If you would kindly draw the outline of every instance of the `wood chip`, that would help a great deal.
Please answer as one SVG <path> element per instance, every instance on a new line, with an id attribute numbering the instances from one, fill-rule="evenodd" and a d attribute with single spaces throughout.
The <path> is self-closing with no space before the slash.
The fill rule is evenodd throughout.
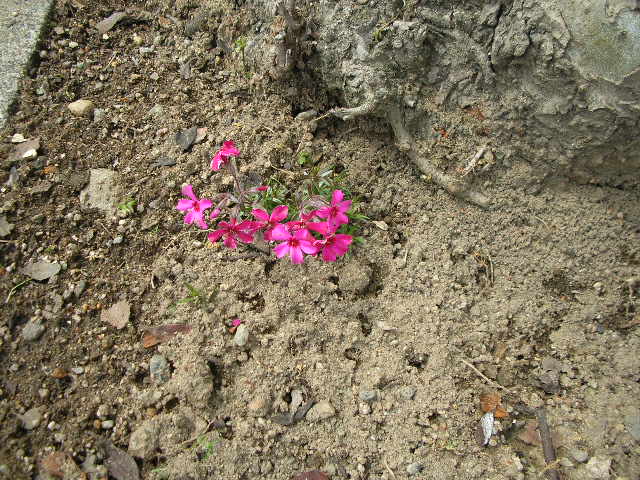
<path id="1" fill-rule="evenodd" d="M 158 344 L 165 342 L 169 340 L 179 333 L 189 333 L 191 330 L 191 326 L 184 324 L 167 324 L 162 326 L 149 329 L 144 332 L 143 343 L 144 348 L 150 348 Z"/>

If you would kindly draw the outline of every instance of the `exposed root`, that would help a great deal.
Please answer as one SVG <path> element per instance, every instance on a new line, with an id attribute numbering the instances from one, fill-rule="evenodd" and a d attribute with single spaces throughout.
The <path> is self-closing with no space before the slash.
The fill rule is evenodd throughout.
<path id="1" fill-rule="evenodd" d="M 478 192 L 469 189 L 468 186 L 456 179 L 442 172 L 429 161 L 423 157 L 419 156 L 414 146 L 415 142 L 405 127 L 402 118 L 400 111 L 397 107 L 393 106 L 387 110 L 387 117 L 393 129 L 398 147 L 407 154 L 417 167 L 435 183 L 443 188 L 453 195 L 483 208 L 488 207 L 491 203 L 488 197 Z"/>
<path id="2" fill-rule="evenodd" d="M 351 120 L 356 118 L 370 114 L 377 108 L 378 102 L 374 100 L 371 100 L 366 102 L 359 106 L 351 108 L 338 108 L 331 111 L 333 115 L 345 121 Z"/>

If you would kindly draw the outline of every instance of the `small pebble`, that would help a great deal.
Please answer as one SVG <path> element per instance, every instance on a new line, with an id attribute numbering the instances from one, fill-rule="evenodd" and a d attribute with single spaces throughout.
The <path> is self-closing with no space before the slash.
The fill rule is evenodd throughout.
<path id="1" fill-rule="evenodd" d="M 23 427 L 27 430 L 33 430 L 39 426 L 42 418 L 42 413 L 39 408 L 32 408 L 26 412 L 20 417 L 22 421 Z"/>
<path id="2" fill-rule="evenodd" d="M 374 390 L 370 391 L 361 391 L 359 395 L 359 397 L 361 401 L 370 403 L 376 400 L 377 398 L 377 392 Z"/>
<path id="3" fill-rule="evenodd" d="M 114 426 L 114 421 L 112 420 L 104 420 L 106 421 L 102 421 L 101 428 L 106 430 L 108 429 L 112 429 Z"/>
<path id="4" fill-rule="evenodd" d="M 409 465 L 408 465 L 406 469 L 406 470 L 409 475 L 416 475 L 422 471 L 423 469 L 423 465 L 419 463 L 413 463 Z"/>
<path id="5" fill-rule="evenodd" d="M 580 463 L 584 463 L 588 460 L 589 456 L 587 452 L 583 450 L 579 449 L 573 449 L 569 451 L 570 456 L 577 462 Z"/>
<path id="6" fill-rule="evenodd" d="M 412 386 L 406 386 L 400 389 L 400 397 L 406 400 L 412 400 L 414 397 L 416 392 L 416 388 Z"/>
<path id="7" fill-rule="evenodd" d="M 82 367 L 74 367 L 70 369 L 74 374 L 79 375 L 83 374 L 84 372 L 84 368 Z"/>
<path id="8" fill-rule="evenodd" d="M 244 347 L 248 343 L 249 333 L 249 329 L 244 323 L 238 326 L 234 336 L 234 342 L 236 346 L 240 347 Z"/>
<path id="9" fill-rule="evenodd" d="M 169 364 L 166 358 L 162 355 L 156 354 L 151 359 L 149 364 L 150 374 L 152 381 L 157 384 L 162 384 L 167 382 L 170 378 L 171 374 Z"/>
<path id="10" fill-rule="evenodd" d="M 41 337 L 47 327 L 37 320 L 31 320 L 24 326 L 22 332 L 22 336 L 25 341 L 34 341 Z"/>

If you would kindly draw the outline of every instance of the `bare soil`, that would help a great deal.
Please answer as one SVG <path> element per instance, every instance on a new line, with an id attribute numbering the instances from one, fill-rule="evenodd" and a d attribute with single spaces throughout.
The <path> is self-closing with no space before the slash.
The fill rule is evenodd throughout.
<path id="1" fill-rule="evenodd" d="M 500 145 L 490 145 L 496 160 L 470 173 L 495 203 L 485 211 L 454 198 L 428 182 L 393 145 L 390 127 L 374 120 L 300 122 L 294 116 L 311 108 L 324 113 L 339 101 L 315 86 L 271 81 L 246 71 L 240 53 L 224 53 L 211 34 L 224 19 L 208 18 L 195 25 L 188 5 L 158 8 L 138 2 L 58 1 L 38 57 L 23 85 L 15 112 L 1 136 L 1 213 L 15 229 L 0 240 L 0 422 L 0 474 L 10 478 L 49 478 L 45 458 L 62 451 L 90 478 L 108 478 L 104 439 L 135 455 L 143 478 L 285 479 L 316 468 L 336 479 L 456 478 L 461 479 L 541 479 L 546 464 L 537 437 L 523 434 L 536 409 L 546 408 L 563 479 L 636 478 L 640 477 L 640 345 L 638 311 L 640 284 L 640 190 L 581 185 L 536 171 L 525 159 L 499 157 Z M 204 233 L 184 224 L 175 208 L 182 184 L 190 182 L 202 197 L 231 188 L 226 176 L 208 171 L 209 159 L 226 138 L 237 141 L 243 172 L 295 187 L 308 176 L 311 166 L 297 164 L 297 152 L 308 151 L 315 166 L 332 166 L 364 204 L 364 243 L 333 265 L 309 258 L 299 267 L 245 247 L 233 252 L 208 243 Z M 80 197 L 93 169 L 112 169 L 117 179 L 114 206 L 133 198 L 138 204 L 132 213 L 81 208 Z M 447 112 L 458 128 L 439 137 L 432 154 L 444 159 L 449 151 L 476 153 L 460 131 L 493 127 L 478 108 Z M 480 395 L 499 390 L 507 416 L 498 420 L 490 445 L 481 447 L 475 437 L 481 416 Z M 24 283 L 23 266 L 37 260 L 64 262 L 62 271 L 49 281 Z M 193 327 L 159 346 L 143 347 L 144 330 L 175 322 Z M 41 139 L 38 158 L 12 161 L 12 134 Z M 101 321 L 101 312 L 121 300 L 131 304 L 130 320 L 123 330 Z M 208 138 L 184 152 L 176 146 L 175 133 L 194 126 L 208 128 Z M 315 405 L 300 421 L 282 426 L 282 417 L 298 394 Z M 172 378 L 161 384 L 150 377 L 149 361 L 158 352 L 168 360 Z M 90 99 L 101 112 L 85 118 L 72 115 L 67 106 L 77 99 Z M 99 21 L 124 8 L 130 15 L 102 37 L 94 27 Z M 249 330 L 249 343 L 239 349 L 228 326 L 238 316 Z M 46 326 L 40 338 L 27 342 L 22 331 L 34 319 Z M 38 426 L 27 430 L 23 414 L 37 406 L 42 416 Z M 199 302 L 179 302 L 189 296 L 188 283 L 203 293 Z M 166 158 L 176 160 L 173 166 L 153 165 Z"/>

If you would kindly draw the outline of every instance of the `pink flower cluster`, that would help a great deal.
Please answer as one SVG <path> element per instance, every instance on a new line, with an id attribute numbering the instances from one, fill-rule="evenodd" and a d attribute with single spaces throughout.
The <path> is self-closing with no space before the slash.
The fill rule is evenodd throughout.
<path id="1" fill-rule="evenodd" d="M 320 256 L 324 262 L 334 262 L 337 258 L 346 254 L 353 240 L 352 236 L 336 232 L 339 228 L 349 222 L 347 214 L 352 202 L 344 199 L 343 191 L 334 190 L 330 204 L 306 213 L 301 212 L 297 220 L 285 221 L 290 213 L 286 205 L 277 206 L 271 213 L 256 207 L 250 212 L 255 219 L 240 221 L 236 214 L 230 216 L 229 221 L 219 221 L 216 229 L 208 233 L 208 240 L 215 243 L 222 239 L 225 246 L 232 249 L 237 247 L 239 242 L 248 244 L 253 242 L 257 234 L 261 233 L 265 241 L 275 244 L 273 250 L 277 258 L 290 257 L 292 263 L 297 264 L 303 263 L 305 255 Z M 185 185 L 181 191 L 187 198 L 180 199 L 176 208 L 185 212 L 184 223 L 189 224 L 194 223 L 202 229 L 209 229 L 205 221 L 205 211 L 214 205 L 210 199 L 196 197 L 191 185 Z M 227 141 L 212 159 L 211 168 L 217 170 L 227 165 L 230 156 L 238 156 L 239 152 L 232 141 Z M 220 215 L 222 209 L 216 208 L 210 213 L 209 218 L 214 219 Z M 268 187 L 256 187 L 255 192 L 264 192 Z"/>

